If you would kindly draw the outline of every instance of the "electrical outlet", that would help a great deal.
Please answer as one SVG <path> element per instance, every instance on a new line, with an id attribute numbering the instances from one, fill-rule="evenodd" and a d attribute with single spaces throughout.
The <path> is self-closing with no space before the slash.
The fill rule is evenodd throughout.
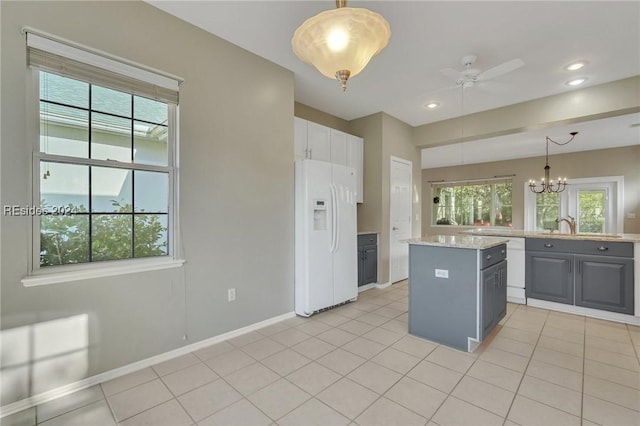
<path id="1" fill-rule="evenodd" d="M 629 212 L 631 213 L 627 213 L 627 219 L 635 219 L 636 217 L 635 213 L 633 212 Z"/>
<path id="2" fill-rule="evenodd" d="M 231 288 L 229 289 L 228 290 L 228 301 L 231 302 L 236 300 L 236 290 L 235 288 Z"/>
<path id="3" fill-rule="evenodd" d="M 435 277 L 444 278 L 449 278 L 449 271 L 447 270 L 439 269 L 435 269 Z"/>

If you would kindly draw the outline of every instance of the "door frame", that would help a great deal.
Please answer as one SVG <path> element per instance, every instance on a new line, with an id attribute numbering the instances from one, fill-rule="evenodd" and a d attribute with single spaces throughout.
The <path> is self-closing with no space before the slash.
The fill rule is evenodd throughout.
<path id="1" fill-rule="evenodd" d="M 410 173 L 409 176 L 409 188 L 410 194 L 413 194 L 413 163 L 409 160 L 394 156 L 390 156 L 389 165 L 390 165 L 389 174 L 389 221 L 388 225 L 389 239 L 389 284 L 393 284 L 395 281 L 391 274 L 392 256 L 392 250 L 393 240 L 392 235 L 393 230 L 392 217 L 392 208 L 391 204 L 392 196 L 392 189 L 391 172 L 394 161 L 409 166 Z M 409 202 L 409 210 L 410 216 L 408 233 L 410 238 L 412 236 L 413 226 L 413 203 L 410 195 Z"/>

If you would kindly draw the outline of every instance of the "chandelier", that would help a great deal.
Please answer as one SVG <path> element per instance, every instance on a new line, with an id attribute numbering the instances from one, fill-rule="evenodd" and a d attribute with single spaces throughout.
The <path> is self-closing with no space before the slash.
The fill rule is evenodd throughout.
<path id="1" fill-rule="evenodd" d="M 535 180 L 529 180 L 529 186 L 532 192 L 539 194 L 540 193 L 558 193 L 564 191 L 568 183 L 566 177 L 563 179 L 559 177 L 556 184 L 550 178 L 550 168 L 548 159 L 549 153 L 549 141 L 560 146 L 566 145 L 574 139 L 578 132 L 570 132 L 570 139 L 565 142 L 558 142 L 553 140 L 547 136 L 546 139 L 546 164 L 544 170 L 544 174 L 539 187 Z"/>
<path id="2" fill-rule="evenodd" d="M 320 73 L 330 78 L 335 78 L 341 83 L 342 91 L 346 90 L 347 80 L 361 72 L 372 58 L 385 48 L 388 43 L 391 33 L 389 23 L 379 14 L 363 8 L 354 8 L 346 7 L 346 0 L 336 0 L 336 9 L 322 12 L 306 20 L 296 29 L 292 41 L 293 52 L 303 61 L 314 66 Z"/>

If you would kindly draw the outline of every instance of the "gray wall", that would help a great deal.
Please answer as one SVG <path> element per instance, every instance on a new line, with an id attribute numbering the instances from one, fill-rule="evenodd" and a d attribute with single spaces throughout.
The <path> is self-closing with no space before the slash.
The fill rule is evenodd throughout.
<path id="1" fill-rule="evenodd" d="M 3 357 L 2 405 L 49 389 L 293 310 L 293 77 L 292 73 L 141 2 L 1 2 L 1 123 L 1 205 L 28 205 L 31 155 L 26 122 L 25 111 L 35 100 L 26 98 L 26 86 L 30 73 L 26 66 L 25 37 L 20 32 L 21 26 L 30 26 L 185 78 L 180 95 L 180 219 L 186 264 L 183 268 L 26 288 L 19 281 L 28 274 L 27 255 L 30 249 L 29 218 L 2 217 L 1 315 L 3 336 L 15 336 L 11 345 L 3 345 L 3 351 L 11 349 L 14 358 Z M 49 353 L 53 376 L 38 376 L 36 360 L 21 358 L 21 349 L 32 350 L 33 341 L 22 337 L 37 335 L 48 326 L 65 328 L 67 339 L 74 339 L 73 358 Z M 227 303 L 226 296 L 229 287 L 237 287 L 237 302 Z"/>
<path id="2" fill-rule="evenodd" d="M 636 146 L 570 153 L 550 156 L 549 161 L 553 172 L 576 178 L 582 178 L 602 176 L 624 176 L 624 233 L 640 233 L 640 144 Z M 423 221 L 422 226 L 423 234 L 453 234 L 459 231 L 459 227 L 432 226 L 432 201 L 430 181 L 451 181 L 472 179 L 514 174 L 513 181 L 513 228 L 524 229 L 524 185 L 529 179 L 541 176 L 545 163 L 544 156 L 523 159 L 428 169 L 422 170 L 422 178 L 423 196 L 422 203 Z M 629 213 L 635 213 L 637 219 L 629 219 L 625 216 Z"/>

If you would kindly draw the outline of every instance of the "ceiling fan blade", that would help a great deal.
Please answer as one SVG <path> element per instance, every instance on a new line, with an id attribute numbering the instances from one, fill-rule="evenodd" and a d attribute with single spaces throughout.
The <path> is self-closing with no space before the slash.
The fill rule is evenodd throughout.
<path id="1" fill-rule="evenodd" d="M 460 77 L 461 73 L 457 70 L 452 68 L 445 68 L 440 70 L 441 74 L 454 80 L 456 80 Z"/>
<path id="2" fill-rule="evenodd" d="M 494 67 L 487 70 L 481 73 L 477 77 L 477 81 L 483 80 L 487 80 L 495 78 L 501 75 L 506 74 L 515 70 L 523 66 L 524 62 L 520 59 L 514 59 Z"/>

